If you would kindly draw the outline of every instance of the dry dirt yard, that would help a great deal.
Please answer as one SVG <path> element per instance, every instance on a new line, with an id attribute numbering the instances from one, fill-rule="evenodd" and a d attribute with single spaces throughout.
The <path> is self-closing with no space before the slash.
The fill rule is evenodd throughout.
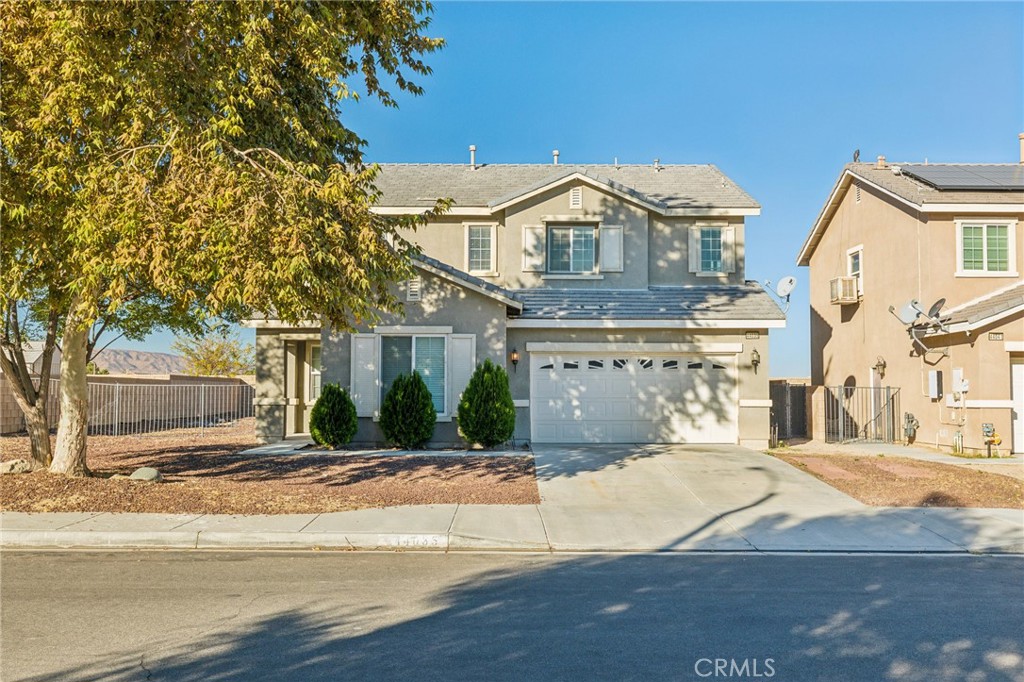
<path id="1" fill-rule="evenodd" d="M 429 504 L 536 504 L 540 502 L 532 456 L 370 457 L 344 452 L 307 451 L 298 454 L 242 456 L 238 452 L 255 446 L 252 419 L 208 430 L 205 435 L 184 431 L 130 437 L 92 436 L 89 440 L 89 463 L 93 478 L 71 479 L 42 472 L 0 476 L 0 511 L 49 512 L 63 511 L 250 514 L 318 513 L 387 506 Z M 28 437 L 1 437 L 0 461 L 28 456 Z M 128 474 L 142 466 L 155 467 L 164 477 L 164 483 L 148 483 L 108 478 L 115 474 Z"/>
<path id="2" fill-rule="evenodd" d="M 777 450 L 769 453 L 813 475 L 826 483 L 864 503 L 875 506 L 918 507 L 968 507 L 1024 509 L 1024 482 L 1009 476 L 945 464 L 892 456 L 860 456 L 825 454 L 795 453 Z"/>

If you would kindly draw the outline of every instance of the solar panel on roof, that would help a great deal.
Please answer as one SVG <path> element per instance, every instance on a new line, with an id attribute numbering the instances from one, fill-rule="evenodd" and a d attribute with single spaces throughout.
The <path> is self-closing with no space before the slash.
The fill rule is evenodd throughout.
<path id="1" fill-rule="evenodd" d="M 991 165 L 901 165 L 903 173 L 914 177 L 939 190 L 989 190 L 993 191 L 1024 190 L 1024 166 L 1007 164 Z"/>

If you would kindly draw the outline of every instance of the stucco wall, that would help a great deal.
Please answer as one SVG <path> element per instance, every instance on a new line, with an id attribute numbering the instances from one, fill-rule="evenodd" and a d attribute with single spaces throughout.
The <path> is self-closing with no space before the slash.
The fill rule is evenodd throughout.
<path id="1" fill-rule="evenodd" d="M 496 224 L 496 275 L 481 277 L 506 288 L 528 288 L 532 287 L 642 289 L 649 285 L 672 286 L 727 283 L 740 284 L 745 278 L 744 222 L 742 217 L 702 218 L 666 218 L 586 184 L 577 182 L 563 185 L 519 203 L 495 215 L 468 216 L 446 216 L 404 235 L 422 247 L 423 253 L 466 271 L 466 224 Z M 523 270 L 523 226 L 544 224 L 546 218 L 562 216 L 592 218 L 594 223 L 623 226 L 623 273 L 606 272 L 597 277 L 576 278 Z M 700 276 L 688 271 L 688 227 L 697 224 L 728 226 L 735 228 L 736 271 L 730 275 Z M 569 193 L 573 187 L 582 187 L 583 208 L 569 209 Z"/>
<path id="2" fill-rule="evenodd" d="M 1010 408 L 950 410 L 944 397 L 936 402 L 927 398 L 928 370 L 942 370 L 946 393 L 950 388 L 953 368 L 962 368 L 971 385 L 967 400 L 1010 400 L 1010 357 L 1004 342 L 1024 341 L 1024 319 L 1020 316 L 974 333 L 969 339 L 963 336 L 944 340 L 936 348 L 948 348 L 948 358 L 934 352 L 920 358 L 903 324 L 888 311 L 890 305 L 898 309 L 913 297 L 925 308 L 945 297 L 945 310 L 1016 282 L 1019 278 L 991 277 L 956 277 L 956 218 L 984 217 L 980 214 L 927 216 L 908 212 L 893 200 L 863 186 L 859 204 L 853 188 L 846 194 L 810 260 L 811 340 L 812 379 L 814 384 L 870 386 L 872 369 L 881 357 L 887 365 L 879 384 L 900 387 L 901 411 L 913 413 L 921 422 L 917 441 L 950 448 L 955 431 L 963 431 L 967 449 L 982 449 L 981 422 L 992 422 L 1008 444 L 1010 437 Z M 846 275 L 846 250 L 863 244 L 863 298 L 858 304 L 839 306 L 829 302 L 829 283 L 832 278 Z M 1024 267 L 1024 224 L 1018 221 L 1016 236 L 1016 268 Z M 1003 332 L 1002 341 L 989 341 L 988 332 Z"/>
<path id="3" fill-rule="evenodd" d="M 492 298 L 457 286 L 445 279 L 421 271 L 421 302 L 406 302 L 404 316 L 388 315 L 381 321 L 380 326 L 402 325 L 417 326 L 450 326 L 455 334 L 476 334 L 476 363 L 482 363 L 487 357 L 499 364 L 505 363 L 506 305 Z M 322 334 L 323 383 L 337 383 L 351 391 L 351 334 L 325 329 Z M 358 431 L 354 439 L 355 443 L 382 443 L 384 438 L 377 423 L 371 418 L 360 418 Z M 461 442 L 454 419 L 437 422 L 433 443 L 437 445 Z M 356 329 L 361 332 L 372 332 L 374 328 L 364 324 Z M 405 299 L 404 282 L 399 288 L 400 298 Z"/>
<path id="4" fill-rule="evenodd" d="M 651 214 L 648 266 L 651 285 L 658 286 L 704 285 L 711 284 L 743 284 L 745 277 L 745 245 L 744 220 L 739 217 L 703 218 L 669 218 Z M 734 228 L 735 260 L 736 268 L 732 274 L 702 274 L 690 273 L 688 265 L 688 235 L 690 227 L 697 225 L 716 226 L 726 226 Z"/>

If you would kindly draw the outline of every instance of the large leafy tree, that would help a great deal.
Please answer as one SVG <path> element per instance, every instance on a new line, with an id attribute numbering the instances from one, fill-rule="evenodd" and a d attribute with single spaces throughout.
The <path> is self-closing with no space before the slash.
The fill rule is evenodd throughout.
<path id="1" fill-rule="evenodd" d="M 204 376 L 237 376 L 243 374 L 250 374 L 254 372 L 255 355 L 254 346 L 233 335 L 225 328 L 219 328 L 209 334 L 176 338 L 171 347 L 186 360 L 186 374 Z"/>
<path id="2" fill-rule="evenodd" d="M 431 72 L 420 57 L 441 47 L 441 40 L 424 36 L 432 7 L 425 2 L 179 2 L 168 0 L 108 3 L 4 3 L 0 8 L 2 101 L 0 105 L 4 250 L 0 287 L 8 303 L 33 294 L 45 300 L 44 315 L 58 315 L 61 332 L 61 417 L 51 470 L 73 475 L 86 475 L 86 375 L 91 329 L 135 300 L 158 301 L 161 314 L 180 320 L 231 319 L 257 311 L 271 311 L 283 320 L 321 319 L 341 327 L 400 307 L 388 283 L 407 276 L 412 246 L 398 234 L 426 218 L 388 218 L 373 213 L 375 168 L 362 165 L 361 139 L 341 122 L 342 104 L 359 89 L 391 106 L 396 102 L 384 81 L 415 95 L 422 91 L 411 79 Z"/>

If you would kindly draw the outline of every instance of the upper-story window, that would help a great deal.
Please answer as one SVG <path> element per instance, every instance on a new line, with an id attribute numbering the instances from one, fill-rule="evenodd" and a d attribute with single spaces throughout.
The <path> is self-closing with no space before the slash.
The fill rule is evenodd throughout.
<path id="1" fill-rule="evenodd" d="M 593 273 L 596 268 L 596 226 L 590 225 L 580 226 L 549 226 L 547 238 L 548 248 L 548 271 L 552 273 L 563 273 L 580 274 Z"/>
<path id="2" fill-rule="evenodd" d="M 731 273 L 735 271 L 735 251 L 734 242 L 735 228 L 728 226 L 706 225 L 698 225 L 690 227 L 689 247 L 689 271 L 698 275 L 718 275 Z"/>
<path id="3" fill-rule="evenodd" d="M 705 227 L 700 229 L 700 272 L 722 272 L 723 257 L 722 238 L 722 229 L 715 227 Z"/>
<path id="4" fill-rule="evenodd" d="M 1015 258 L 1015 241 L 1016 221 L 966 220 L 957 220 L 956 224 L 957 228 L 957 276 L 1017 276 Z"/>
<path id="5" fill-rule="evenodd" d="M 480 225 L 466 225 L 466 249 L 467 271 L 474 274 L 492 274 L 495 270 L 495 240 L 496 226 L 492 224 L 484 224 Z"/>
<path id="6" fill-rule="evenodd" d="M 863 295 L 863 246 L 859 245 L 852 248 L 847 251 L 847 276 L 857 279 L 857 295 Z"/>

